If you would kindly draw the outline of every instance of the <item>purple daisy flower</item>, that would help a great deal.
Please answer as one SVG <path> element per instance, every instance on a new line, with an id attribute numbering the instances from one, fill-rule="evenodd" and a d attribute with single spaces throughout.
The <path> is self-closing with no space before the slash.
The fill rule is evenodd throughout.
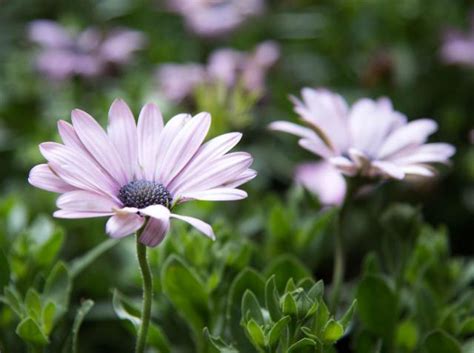
<path id="1" fill-rule="evenodd" d="M 201 36 L 216 36 L 228 34 L 240 26 L 247 18 L 261 14 L 264 9 L 264 0 L 169 0 L 169 7 L 184 17 L 187 25 L 192 31 Z"/>
<path id="2" fill-rule="evenodd" d="M 63 80 L 74 76 L 95 77 L 104 74 L 110 66 L 117 66 L 125 64 L 130 61 L 134 52 L 144 47 L 145 43 L 145 36 L 140 32 L 117 27 L 106 34 L 94 28 L 89 28 L 75 35 L 71 33 L 64 27 L 54 21 L 44 20 L 35 20 L 28 26 L 28 34 L 31 41 L 38 44 L 42 49 L 36 59 L 36 66 L 39 71 L 53 80 Z"/>
<path id="3" fill-rule="evenodd" d="M 422 177 L 434 177 L 433 163 L 447 163 L 450 157 L 456 152 L 452 145 L 444 143 L 426 143 L 427 137 L 437 130 L 437 123 L 430 119 L 420 119 L 408 122 L 406 116 L 394 110 L 390 100 L 386 98 L 375 100 L 364 98 L 359 100 L 349 107 L 343 97 L 324 89 L 303 88 L 302 93 L 302 100 L 292 97 L 295 111 L 309 127 L 304 127 L 293 123 L 281 121 L 274 122 L 270 125 L 271 129 L 290 133 L 300 137 L 300 146 L 327 160 L 344 174 L 351 176 L 358 175 L 366 177 L 376 177 L 402 179 L 413 176 Z"/>
<path id="4" fill-rule="evenodd" d="M 115 100 L 110 109 L 107 132 L 86 112 L 76 109 L 72 111 L 72 125 L 65 121 L 58 121 L 58 129 L 63 143 L 45 142 L 40 145 L 40 151 L 49 163 L 36 166 L 30 171 L 29 183 L 44 190 L 60 193 L 57 203 L 58 209 L 53 216 L 60 218 L 110 217 L 106 226 L 107 234 L 114 238 L 120 238 L 136 232 L 143 227 L 139 241 L 148 246 L 157 246 L 169 230 L 171 218 L 183 220 L 214 240 L 214 234 L 210 225 L 196 218 L 176 214 L 172 212 L 175 205 L 191 200 L 229 201 L 247 198 L 247 192 L 236 188 L 257 176 L 256 171 L 249 169 L 253 158 L 246 152 L 229 152 L 241 139 L 241 133 L 227 133 L 203 143 L 212 121 L 209 113 L 201 113 L 193 117 L 187 114 L 179 114 L 172 118 L 164 125 L 162 116 L 157 105 L 149 104 L 143 106 L 136 125 L 132 112 L 123 100 Z"/>

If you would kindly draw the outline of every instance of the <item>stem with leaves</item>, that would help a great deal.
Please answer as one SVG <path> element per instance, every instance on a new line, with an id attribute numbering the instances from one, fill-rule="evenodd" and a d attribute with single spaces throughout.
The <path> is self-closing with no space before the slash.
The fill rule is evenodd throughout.
<path id="1" fill-rule="evenodd" d="M 149 264 L 147 258 L 147 247 L 139 241 L 140 233 L 137 231 L 136 242 L 137 256 L 142 276 L 143 284 L 143 303 L 141 317 L 141 324 L 138 330 L 137 342 L 135 353 L 144 353 L 147 339 L 148 329 L 150 321 L 153 291 L 153 283 Z"/>

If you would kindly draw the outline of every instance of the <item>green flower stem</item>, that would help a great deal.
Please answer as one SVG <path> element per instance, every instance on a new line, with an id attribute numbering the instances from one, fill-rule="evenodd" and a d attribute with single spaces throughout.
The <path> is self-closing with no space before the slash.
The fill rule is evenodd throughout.
<path id="1" fill-rule="evenodd" d="M 141 317 L 141 324 L 138 330 L 136 348 L 135 353 L 144 353 L 147 339 L 148 329 L 150 321 L 153 291 L 153 286 L 151 273 L 147 258 L 147 247 L 139 242 L 140 233 L 137 231 L 136 242 L 137 255 L 143 281 L 143 303 Z"/>
<path id="2" fill-rule="evenodd" d="M 330 306 L 333 312 L 335 312 L 339 301 L 341 286 L 344 278 L 345 268 L 345 263 L 343 243 L 342 226 L 341 222 L 342 218 L 339 213 L 337 228 L 335 233 L 334 246 L 334 261 L 333 270 L 332 289 Z"/>
<path id="3" fill-rule="evenodd" d="M 344 236 L 343 234 L 345 217 L 348 208 L 355 194 L 362 184 L 362 182 L 358 177 L 347 182 L 347 189 L 346 194 L 338 215 L 334 240 L 334 261 L 333 268 L 332 289 L 330 301 L 330 308 L 335 313 L 339 303 L 341 287 L 344 280 L 345 270 Z"/>

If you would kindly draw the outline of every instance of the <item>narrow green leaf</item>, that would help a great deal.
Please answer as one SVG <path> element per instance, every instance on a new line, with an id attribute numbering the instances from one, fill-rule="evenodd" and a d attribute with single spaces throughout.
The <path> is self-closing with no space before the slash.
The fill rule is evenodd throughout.
<path id="1" fill-rule="evenodd" d="M 350 307 L 339 321 L 339 322 L 344 328 L 345 331 L 351 322 L 355 311 L 357 307 L 357 299 L 354 299 Z"/>
<path id="2" fill-rule="evenodd" d="M 56 311 L 56 306 L 54 302 L 48 301 L 42 310 L 41 319 L 45 333 L 49 335 L 53 327 L 54 320 L 54 316 Z"/>
<path id="3" fill-rule="evenodd" d="M 251 340 L 254 344 L 256 347 L 260 347 L 260 348 L 265 346 L 265 338 L 264 333 L 262 329 L 255 320 L 250 320 L 246 325 L 247 332 Z"/>
<path id="4" fill-rule="evenodd" d="M 108 239 L 93 248 L 83 255 L 73 260 L 70 265 L 70 269 L 71 277 L 73 278 L 80 274 L 83 270 L 93 263 L 99 257 L 113 247 L 119 242 L 119 239 Z"/>
<path id="5" fill-rule="evenodd" d="M 319 300 L 323 297 L 324 293 L 324 282 L 321 280 L 319 280 L 312 286 L 308 293 L 308 295 L 311 299 L 315 300 Z"/>
<path id="6" fill-rule="evenodd" d="M 4 288 L 4 297 L 5 301 L 10 307 L 17 315 L 20 318 L 22 318 L 24 314 L 24 308 L 20 295 L 16 289 L 13 285 Z"/>
<path id="7" fill-rule="evenodd" d="M 82 302 L 80 307 L 77 312 L 74 321 L 72 329 L 72 353 L 77 353 L 78 349 L 78 336 L 80 327 L 84 319 L 84 318 L 93 306 L 94 302 L 91 300 L 86 300 Z"/>
<path id="8" fill-rule="evenodd" d="M 41 300 L 39 293 L 33 288 L 29 288 L 25 297 L 25 305 L 28 315 L 30 316 L 34 319 L 39 322 L 40 321 L 41 311 L 42 307 Z"/>
<path id="9" fill-rule="evenodd" d="M 46 242 L 39 247 L 35 254 L 36 260 L 39 265 L 46 266 L 50 265 L 53 262 L 61 248 L 64 241 L 64 232 L 60 229 L 56 229 L 51 235 Z"/>
<path id="10" fill-rule="evenodd" d="M 310 353 L 314 352 L 314 347 L 316 346 L 316 342 L 314 340 L 307 338 L 303 338 L 289 347 L 287 353 Z"/>
<path id="11" fill-rule="evenodd" d="M 114 311 L 119 318 L 130 323 L 132 323 L 126 327 L 134 334 L 136 334 L 141 323 L 140 310 L 127 298 L 116 289 L 113 292 L 113 298 L 112 302 Z M 160 353 L 171 353 L 168 340 L 159 327 L 152 322 L 151 322 L 149 327 L 148 342 L 149 346 L 156 348 Z"/>
<path id="12" fill-rule="evenodd" d="M 267 336 L 267 345 L 269 346 L 273 346 L 280 338 L 284 329 L 287 327 L 291 319 L 290 316 L 284 316 L 284 317 L 274 324 Z"/>
<path id="13" fill-rule="evenodd" d="M 58 262 L 49 275 L 46 280 L 45 288 L 43 294 L 46 301 L 53 301 L 56 305 L 56 319 L 65 312 L 67 311 L 72 284 L 71 279 L 68 268 L 66 266 L 63 262 Z"/>
<path id="14" fill-rule="evenodd" d="M 16 329 L 16 333 L 24 340 L 31 343 L 41 345 L 45 345 L 49 343 L 49 339 L 41 329 L 39 325 L 31 318 L 27 317 L 19 323 Z"/>
<path id="15" fill-rule="evenodd" d="M 220 337 L 216 337 L 210 334 L 210 333 L 207 327 L 205 327 L 203 331 L 204 336 L 206 337 L 213 346 L 215 348 L 220 352 L 218 353 L 239 353 L 239 351 L 233 346 L 224 342 Z"/>
<path id="16" fill-rule="evenodd" d="M 273 274 L 267 281 L 265 287 L 265 301 L 266 307 L 270 314 L 271 320 L 276 321 L 280 319 L 282 314 L 280 309 L 279 300 L 279 296 L 278 291 L 276 287 L 275 277 Z"/>
<path id="17" fill-rule="evenodd" d="M 113 308 L 115 313 L 120 319 L 129 321 L 137 331 L 141 323 L 139 311 L 136 311 L 128 305 L 123 299 L 123 295 L 119 291 L 115 289 L 113 292 L 112 301 Z"/>
<path id="18" fill-rule="evenodd" d="M 241 319 L 241 304 L 243 295 L 247 289 L 252 291 L 256 296 L 260 300 L 264 298 L 264 280 L 262 276 L 252 269 L 246 268 L 237 275 L 231 285 L 229 292 L 227 306 L 227 313 L 228 321 L 230 324 L 231 329 L 230 330 L 237 345 L 243 352 L 252 351 L 253 348 L 250 344 L 245 334 L 240 325 Z"/>
<path id="19" fill-rule="evenodd" d="M 264 324 L 264 320 L 261 308 L 257 298 L 254 293 L 249 290 L 247 290 L 244 294 L 242 301 L 242 319 L 245 323 L 251 319 L 255 320 L 258 324 L 262 325 Z"/>
<path id="20" fill-rule="evenodd" d="M 313 325 L 313 331 L 318 337 L 322 335 L 324 328 L 329 320 L 330 314 L 329 310 L 326 305 L 324 301 L 321 301 L 318 308 Z"/>
<path id="21" fill-rule="evenodd" d="M 296 315 L 297 311 L 297 306 L 296 302 L 291 293 L 286 293 L 282 299 L 282 312 L 286 315 Z"/>

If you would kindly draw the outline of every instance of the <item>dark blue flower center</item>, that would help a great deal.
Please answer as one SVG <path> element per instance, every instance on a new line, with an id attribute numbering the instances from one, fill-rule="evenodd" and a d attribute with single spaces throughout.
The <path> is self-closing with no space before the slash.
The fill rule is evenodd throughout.
<path id="1" fill-rule="evenodd" d="M 161 184 L 156 182 L 144 180 L 136 180 L 130 182 L 122 187 L 119 191 L 118 197 L 125 207 L 145 208 L 145 207 L 153 205 L 162 205 L 170 209 L 172 202 L 172 197 L 168 190 Z"/>

